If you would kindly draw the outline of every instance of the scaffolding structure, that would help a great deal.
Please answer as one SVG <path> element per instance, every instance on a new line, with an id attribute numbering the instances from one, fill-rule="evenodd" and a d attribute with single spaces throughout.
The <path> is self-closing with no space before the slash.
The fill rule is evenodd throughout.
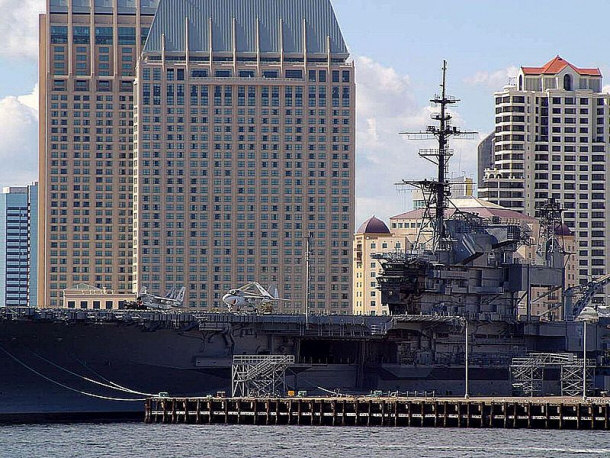
<path id="1" fill-rule="evenodd" d="M 286 369 L 296 361 L 294 355 L 234 355 L 232 365 L 232 397 L 258 397 L 284 395 L 286 390 L 285 375 Z"/>
<path id="2" fill-rule="evenodd" d="M 560 369 L 561 396 L 578 396 L 583 394 L 583 359 L 577 357 L 573 354 L 561 353 L 531 353 L 526 357 L 513 358 L 510 368 L 511 382 L 514 395 L 529 396 L 543 396 L 544 369 Z M 587 359 L 587 370 L 586 374 L 587 382 L 587 393 L 593 388 L 592 380 L 594 376 L 596 361 L 592 359 Z"/>

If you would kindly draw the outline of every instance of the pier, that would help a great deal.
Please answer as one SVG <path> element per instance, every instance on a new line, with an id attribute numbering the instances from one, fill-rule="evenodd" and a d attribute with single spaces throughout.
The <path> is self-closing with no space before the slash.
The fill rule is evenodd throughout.
<path id="1" fill-rule="evenodd" d="M 411 427 L 507 428 L 605 430 L 610 429 L 610 400 L 601 397 L 585 401 L 575 398 L 556 397 L 540 398 L 422 398 L 361 396 L 353 397 L 227 398 L 223 397 L 185 398 L 156 397 L 145 400 L 145 423 L 287 425 Z"/>

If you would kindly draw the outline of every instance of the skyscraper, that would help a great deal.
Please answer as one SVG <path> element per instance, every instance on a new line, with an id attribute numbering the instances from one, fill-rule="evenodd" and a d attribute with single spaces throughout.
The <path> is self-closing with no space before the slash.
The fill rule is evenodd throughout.
<path id="1" fill-rule="evenodd" d="M 252 281 L 277 285 L 285 311 L 304 311 L 306 282 L 310 284 L 309 306 L 315 312 L 351 313 L 351 235 L 354 223 L 354 69 L 329 0 L 238 0 L 212 1 L 161 0 L 138 66 L 136 89 L 134 183 L 134 287 L 158 291 L 186 285 L 189 306 L 219 307 L 224 292 Z M 306 238 L 311 240 L 309 282 L 306 281 Z"/>
<path id="2" fill-rule="evenodd" d="M 86 283 L 120 292 L 132 291 L 132 274 L 133 100 L 133 83 L 136 61 L 141 51 L 156 9 L 157 0 L 47 0 L 46 14 L 40 16 L 40 51 L 39 55 L 40 95 L 40 146 L 39 150 L 40 194 L 39 306 L 60 306 L 62 290 L 78 283 Z"/>
<path id="3" fill-rule="evenodd" d="M 497 204 L 522 211 L 531 216 L 539 216 L 539 206 L 552 198 L 564 208 L 564 221 L 576 237 L 578 262 L 578 281 L 583 282 L 607 273 L 606 266 L 610 265 L 607 228 L 610 224 L 607 208 L 608 192 L 606 184 L 608 177 L 607 153 L 609 145 L 608 110 L 609 95 L 602 92 L 602 74 L 597 68 L 578 68 L 558 56 L 541 67 L 521 67 L 516 85 L 495 94 L 496 110 L 496 123 L 493 167 L 485 171 L 484 188 L 478 192 L 481 197 Z"/>
<path id="4" fill-rule="evenodd" d="M 37 305 L 37 216 L 38 185 L 34 184 L 26 187 L 5 187 L 0 195 L 0 306 L 16 306 Z"/>

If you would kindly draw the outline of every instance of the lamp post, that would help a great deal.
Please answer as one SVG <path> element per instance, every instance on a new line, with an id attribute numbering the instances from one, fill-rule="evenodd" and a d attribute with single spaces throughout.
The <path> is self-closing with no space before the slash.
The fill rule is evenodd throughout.
<path id="1" fill-rule="evenodd" d="M 583 385 L 582 400 L 586 401 L 587 395 L 586 397 L 587 375 L 586 371 L 587 369 L 587 323 L 595 323 L 599 320 L 599 316 L 596 310 L 590 306 L 586 306 L 575 320 L 582 321 L 583 325 Z"/>
<path id="2" fill-rule="evenodd" d="M 469 338 L 468 321 L 465 317 L 463 319 L 465 326 L 465 396 L 464 394 L 465 399 L 469 399 L 469 352 L 468 348 L 469 344 Z"/>

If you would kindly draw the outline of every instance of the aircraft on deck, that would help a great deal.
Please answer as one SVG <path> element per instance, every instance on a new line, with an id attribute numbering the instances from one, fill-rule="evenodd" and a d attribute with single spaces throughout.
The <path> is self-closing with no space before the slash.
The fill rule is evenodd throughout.
<path id="1" fill-rule="evenodd" d="M 237 289 L 231 289 L 228 293 L 223 296 L 222 301 L 229 309 L 229 311 L 242 311 L 265 312 L 271 312 L 273 309 L 273 305 L 279 301 L 289 301 L 286 299 L 279 299 L 277 287 L 270 286 L 271 293 L 257 282 L 251 282 Z"/>
<path id="2" fill-rule="evenodd" d="M 182 306 L 184 302 L 185 286 L 179 289 L 175 288 L 171 288 L 166 294 L 165 296 L 159 296 L 148 293 L 147 288 L 144 287 L 134 302 L 128 304 L 128 308 L 142 309 L 147 310 L 170 310 L 173 308 L 177 308 Z"/>

